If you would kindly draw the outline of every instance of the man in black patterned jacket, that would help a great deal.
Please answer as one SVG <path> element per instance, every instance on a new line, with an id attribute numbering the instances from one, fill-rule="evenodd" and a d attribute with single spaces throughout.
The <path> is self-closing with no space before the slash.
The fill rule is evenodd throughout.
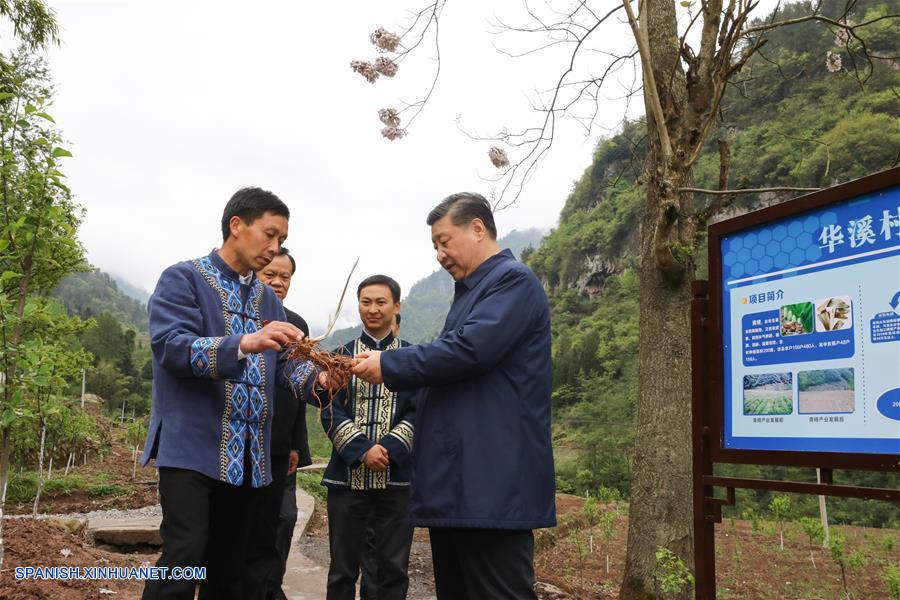
<path id="1" fill-rule="evenodd" d="M 347 387 L 321 406 L 321 422 L 333 445 L 332 455 L 322 482 L 328 489 L 327 504 L 331 561 L 327 585 L 327 600 L 353 600 L 362 554 L 367 551 L 366 532 L 369 525 L 374 529 L 377 600 L 403 600 L 406 596 L 408 585 L 408 563 L 413 531 L 407 522 L 416 391 L 394 393 L 382 385 L 372 385 L 354 376 Z M 400 307 L 401 288 L 395 280 L 383 275 L 375 275 L 364 280 L 357 289 L 360 316 L 364 326 L 362 336 L 335 350 L 350 356 L 366 351 L 379 350 L 388 352 L 409 344 L 394 337 L 391 329 Z"/>

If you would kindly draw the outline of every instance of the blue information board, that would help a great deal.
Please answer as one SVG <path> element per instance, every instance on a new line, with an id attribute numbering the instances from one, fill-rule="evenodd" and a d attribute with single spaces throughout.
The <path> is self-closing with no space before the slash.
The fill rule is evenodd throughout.
<path id="1" fill-rule="evenodd" d="M 724 449 L 890 454 L 900 454 L 900 184 L 798 215 L 720 237 L 722 276 L 722 330 L 724 349 Z"/>

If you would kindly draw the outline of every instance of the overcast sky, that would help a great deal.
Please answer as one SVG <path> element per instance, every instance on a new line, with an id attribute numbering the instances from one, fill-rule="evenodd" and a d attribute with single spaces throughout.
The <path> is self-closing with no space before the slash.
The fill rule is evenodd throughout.
<path id="1" fill-rule="evenodd" d="M 370 84 L 349 69 L 350 61 L 378 56 L 367 37 L 379 25 L 394 31 L 426 2 L 346 2 L 110 1 L 48 0 L 59 16 L 62 43 L 48 53 L 58 88 L 52 112 L 75 153 L 63 168 L 87 215 L 79 234 L 92 263 L 152 292 L 160 272 L 171 263 L 203 255 L 221 242 L 220 221 L 223 205 L 237 188 L 254 184 L 274 191 L 289 205 L 292 215 L 287 245 L 298 260 L 298 272 L 286 304 L 306 317 L 315 331 L 322 329 L 355 256 L 362 256 L 352 287 L 363 277 L 380 271 L 397 278 L 405 290 L 437 267 L 424 217 L 443 196 L 466 189 L 488 194 L 492 185 L 481 178 L 497 174 L 486 156 L 490 143 L 469 140 L 453 123 L 458 114 L 468 130 L 491 134 L 506 125 L 510 130 L 537 125 L 540 116 L 531 109 L 537 91 L 552 88 L 567 59 L 562 46 L 515 60 L 495 50 L 495 44 L 515 52 L 541 45 L 546 39 L 505 39 L 489 33 L 493 18 L 526 24 L 521 0 L 489 2 L 449 0 L 441 20 L 441 75 L 433 97 L 405 139 L 391 142 L 381 137 L 377 109 L 419 99 L 428 88 L 435 64 L 429 43 L 402 64 L 397 77 Z M 515 206 L 496 215 L 501 235 L 515 228 L 553 227 L 571 186 L 588 165 L 601 128 L 588 137 L 574 120 L 559 125 L 553 149 Z M 607 89 L 600 113 L 600 126 L 617 128 L 624 111 L 620 97 L 632 74 L 631 68 Z M 626 26 L 614 21 L 597 40 L 608 50 L 627 53 L 633 44 Z M 343 318 L 355 321 L 355 303 L 350 301 Z"/>

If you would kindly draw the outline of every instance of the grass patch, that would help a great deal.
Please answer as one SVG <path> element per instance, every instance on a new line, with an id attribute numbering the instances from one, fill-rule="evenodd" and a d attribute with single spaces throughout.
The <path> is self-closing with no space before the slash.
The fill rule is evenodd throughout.
<path id="1" fill-rule="evenodd" d="M 318 408 L 310 407 L 306 407 L 306 413 L 308 440 L 311 457 L 327 460 L 331 456 L 332 446 L 330 439 L 326 435 L 320 420 Z"/>
<path id="2" fill-rule="evenodd" d="M 118 496 L 130 493 L 131 489 L 128 487 L 117 484 L 103 483 L 95 483 L 87 485 L 84 489 L 91 498 L 97 498 L 111 496 Z"/>
<path id="3" fill-rule="evenodd" d="M 133 488 L 108 482 L 112 477 L 107 474 L 101 474 L 89 480 L 81 475 L 71 474 L 73 475 L 54 477 L 49 481 L 44 481 L 43 493 L 54 496 L 68 496 L 79 491 L 83 491 L 93 498 L 122 495 L 133 492 Z M 6 501 L 10 503 L 19 503 L 34 502 L 37 488 L 37 473 L 32 471 L 11 472 L 8 485 Z"/>
<path id="4" fill-rule="evenodd" d="M 297 471 L 297 485 L 312 496 L 321 501 L 325 501 L 327 496 L 327 489 L 321 483 L 322 476 L 321 473 L 311 472 L 305 472 Z"/>
<path id="5" fill-rule="evenodd" d="M 36 472 L 10 472 L 7 488 L 6 502 L 15 503 L 33 501 L 35 497 L 37 488 L 37 476 Z"/>

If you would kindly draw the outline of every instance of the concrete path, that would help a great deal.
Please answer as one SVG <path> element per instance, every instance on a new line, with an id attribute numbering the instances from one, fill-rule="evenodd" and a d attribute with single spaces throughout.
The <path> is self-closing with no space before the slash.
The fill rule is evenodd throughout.
<path id="1" fill-rule="evenodd" d="M 298 516 L 294 531 L 291 551 L 288 558 L 282 589 L 289 600 L 325 600 L 327 569 L 316 564 L 301 553 L 298 543 L 305 532 L 312 517 L 315 504 L 313 498 L 298 486 L 296 495 L 298 510 Z"/>
<path id="2" fill-rule="evenodd" d="M 283 584 L 283 591 L 290 600 L 325 600 L 327 569 L 318 565 L 302 554 L 298 543 L 308 527 L 314 511 L 315 502 L 312 496 L 298 487 L 296 491 L 298 515 Z M 162 516 L 148 515 L 131 518 L 89 518 L 87 526 L 88 534 L 99 544 L 107 544 L 119 546 L 148 545 L 161 546 L 159 531 Z M 302 470 L 321 470 L 325 465 L 311 465 Z"/>

